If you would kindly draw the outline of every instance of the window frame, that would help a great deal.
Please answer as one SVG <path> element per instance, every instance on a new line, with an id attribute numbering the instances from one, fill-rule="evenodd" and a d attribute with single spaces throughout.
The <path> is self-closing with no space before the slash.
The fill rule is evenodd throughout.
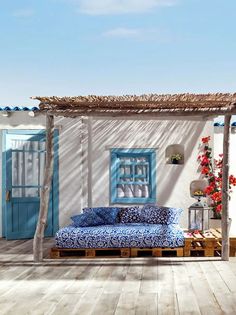
<path id="1" fill-rule="evenodd" d="M 110 149 L 110 198 L 111 204 L 138 204 L 151 203 L 155 203 L 157 198 L 156 197 L 156 149 L 144 148 L 135 149 L 115 148 Z M 117 197 L 117 186 L 119 181 L 118 176 L 119 178 L 119 163 L 118 158 L 119 156 L 126 157 L 144 157 L 148 159 L 149 168 L 148 177 L 148 181 L 149 179 L 148 185 L 150 185 L 150 193 L 149 197 L 145 198 L 141 197 L 123 197 L 121 198 Z"/>

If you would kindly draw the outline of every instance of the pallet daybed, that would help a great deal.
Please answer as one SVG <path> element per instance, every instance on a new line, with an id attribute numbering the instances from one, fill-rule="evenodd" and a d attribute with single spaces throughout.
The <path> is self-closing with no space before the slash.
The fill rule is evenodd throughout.
<path id="1" fill-rule="evenodd" d="M 189 232 L 187 231 L 184 233 L 185 243 L 183 247 L 169 248 L 93 248 L 95 249 L 87 248 L 57 248 L 55 247 L 51 249 L 50 257 L 53 259 L 66 258 L 110 258 L 114 257 L 115 258 L 119 257 L 123 258 L 136 257 L 164 257 L 168 256 L 183 257 L 199 256 L 206 257 L 218 257 L 221 255 L 222 245 L 222 238 L 220 229 L 210 229 L 210 230 L 200 233 Z M 236 237 L 230 237 L 230 256 L 233 257 L 236 255 Z"/>

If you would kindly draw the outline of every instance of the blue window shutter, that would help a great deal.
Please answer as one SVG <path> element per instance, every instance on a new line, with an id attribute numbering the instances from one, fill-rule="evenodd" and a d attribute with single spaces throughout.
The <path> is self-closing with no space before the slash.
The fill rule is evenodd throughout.
<path id="1" fill-rule="evenodd" d="M 111 202 L 114 203 L 115 203 L 117 194 L 117 176 L 118 170 L 117 166 L 118 162 L 117 158 L 117 154 L 113 152 L 111 152 L 111 173 L 110 177 L 111 183 L 110 181 L 111 193 Z"/>
<path id="2" fill-rule="evenodd" d="M 111 203 L 128 203 L 126 204 L 135 203 L 152 203 L 156 202 L 156 153 L 154 149 L 127 149 L 117 148 L 111 150 L 111 159 L 110 182 L 110 189 Z M 128 187 L 132 186 L 134 189 L 134 185 L 148 185 L 149 191 L 149 197 L 118 197 L 117 190 L 118 192 L 118 185 L 128 185 Z M 136 171 L 141 165 L 143 170 L 145 170 L 143 174 L 137 174 Z M 130 170 L 129 174 L 125 174 L 125 168 Z M 144 162 L 137 162 L 137 159 L 144 159 Z M 120 172 L 123 165 L 124 170 L 124 174 Z M 128 162 L 124 160 L 128 158 Z"/>

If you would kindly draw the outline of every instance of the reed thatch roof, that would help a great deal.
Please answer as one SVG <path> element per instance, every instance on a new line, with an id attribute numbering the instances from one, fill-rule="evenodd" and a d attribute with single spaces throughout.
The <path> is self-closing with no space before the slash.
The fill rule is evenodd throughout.
<path id="1" fill-rule="evenodd" d="M 122 116 L 142 114 L 147 114 L 151 115 L 156 114 L 157 116 L 164 115 L 195 115 L 210 114 L 214 115 L 225 114 L 236 114 L 236 94 L 224 93 L 219 93 L 215 94 L 170 94 L 162 95 L 152 94 L 136 96 L 137 95 L 111 96 L 98 96 L 94 95 L 70 97 L 58 97 L 54 96 L 48 97 L 32 97 L 40 101 L 39 107 L 41 111 L 48 111 L 56 115 L 68 116 L 87 115 Z"/>

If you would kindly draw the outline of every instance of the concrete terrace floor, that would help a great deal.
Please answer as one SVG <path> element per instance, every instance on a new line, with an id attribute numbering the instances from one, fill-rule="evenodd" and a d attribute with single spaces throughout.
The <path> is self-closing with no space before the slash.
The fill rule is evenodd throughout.
<path id="1" fill-rule="evenodd" d="M 48 258 L 49 248 L 54 244 L 52 239 L 45 239 L 45 262 L 35 265 L 32 260 L 32 240 L 8 241 L 0 238 L 0 314 L 12 314 L 16 315 L 35 314 L 86 314 L 106 315 L 113 314 L 123 314 L 127 315 L 136 314 L 142 315 L 149 314 L 205 314 L 209 315 L 226 314 L 236 315 L 236 257 L 231 258 L 229 262 L 223 262 L 218 258 L 202 258 L 198 257 L 186 258 L 139 258 L 119 259 L 115 258 L 77 259 L 52 260 Z"/>

